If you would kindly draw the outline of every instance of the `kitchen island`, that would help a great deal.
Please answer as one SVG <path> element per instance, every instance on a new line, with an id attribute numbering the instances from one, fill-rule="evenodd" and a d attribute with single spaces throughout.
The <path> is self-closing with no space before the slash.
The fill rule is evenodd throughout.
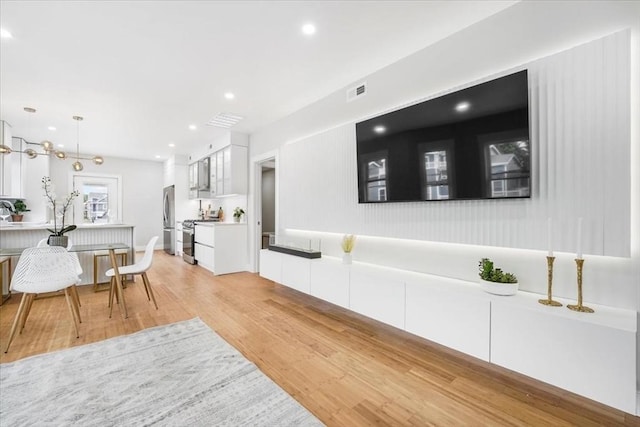
<path id="1" fill-rule="evenodd" d="M 82 224 L 72 231 L 65 234 L 74 245 L 85 245 L 115 243 L 121 243 L 130 247 L 128 254 L 128 263 L 134 263 L 135 229 L 133 225 L 121 224 Z M 7 224 L 0 224 L 0 249 L 35 247 L 40 240 L 47 238 L 51 234 L 46 228 L 53 228 L 51 224 L 21 223 L 11 223 Z M 93 253 L 77 253 L 83 270 L 81 277 L 81 284 L 93 284 Z M 103 273 L 111 267 L 108 257 L 98 257 L 98 282 L 108 282 L 108 278 Z M 4 274 L 2 283 L 3 285 L 2 294 L 7 296 L 9 281 L 6 267 L 1 274 Z M 13 256 L 11 264 L 14 269 L 17 263 L 18 256 Z"/>

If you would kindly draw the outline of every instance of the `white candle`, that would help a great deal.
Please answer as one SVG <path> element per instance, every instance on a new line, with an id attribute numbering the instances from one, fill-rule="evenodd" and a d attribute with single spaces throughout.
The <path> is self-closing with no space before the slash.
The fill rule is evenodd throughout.
<path id="1" fill-rule="evenodd" d="M 582 236 L 582 223 L 583 219 L 581 216 L 579 219 L 578 217 L 577 236 L 577 253 L 576 258 L 578 259 L 582 259 L 582 250 L 581 246 Z"/>
<path id="2" fill-rule="evenodd" d="M 553 257 L 552 243 L 552 219 L 549 217 L 547 221 L 547 237 L 548 255 L 549 257 Z"/>

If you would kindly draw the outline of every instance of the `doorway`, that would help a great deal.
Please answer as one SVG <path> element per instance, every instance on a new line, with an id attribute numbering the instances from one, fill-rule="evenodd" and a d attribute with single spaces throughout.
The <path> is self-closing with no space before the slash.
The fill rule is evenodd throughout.
<path id="1" fill-rule="evenodd" d="M 256 273 L 260 271 L 259 261 L 260 257 L 260 250 L 268 248 L 269 235 L 276 233 L 278 220 L 277 219 L 277 160 L 276 155 L 272 153 L 253 160 L 254 169 L 255 199 L 254 198 L 256 216 L 254 240 L 254 264 Z"/>

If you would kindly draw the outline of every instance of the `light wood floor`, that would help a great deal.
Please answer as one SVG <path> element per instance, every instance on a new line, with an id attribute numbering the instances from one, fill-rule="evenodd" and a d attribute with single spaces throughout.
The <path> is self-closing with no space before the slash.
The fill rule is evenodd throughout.
<path id="1" fill-rule="evenodd" d="M 493 366 L 266 280 L 255 274 L 243 273 L 215 277 L 204 269 L 186 264 L 179 258 L 157 251 L 149 276 L 160 308 L 157 312 L 147 300 L 140 278 L 125 290 L 130 317 L 125 321 L 115 307 L 113 319 L 108 319 L 107 292 L 94 293 L 89 285 L 80 288 L 82 322 L 79 340 L 74 337 L 70 316 L 63 297 L 44 298 L 35 301 L 24 332 L 15 339 L 8 354 L 0 353 L 0 362 L 4 363 L 32 355 L 89 343 L 163 324 L 199 317 L 328 426 L 389 425 L 415 425 L 484 426 L 519 425 L 640 426 L 640 419 L 569 393 Z M 14 295 L 0 310 L 0 344 L 4 350 L 11 323 L 20 299 Z"/>

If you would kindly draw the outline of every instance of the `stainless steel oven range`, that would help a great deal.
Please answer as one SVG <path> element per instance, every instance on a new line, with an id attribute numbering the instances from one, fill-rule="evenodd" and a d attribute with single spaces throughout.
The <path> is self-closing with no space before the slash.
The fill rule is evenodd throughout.
<path id="1" fill-rule="evenodd" d="M 183 260 L 188 263 L 192 264 L 196 264 L 194 249 L 195 247 L 194 243 L 195 231 L 195 220 L 184 220 L 182 224 L 183 230 Z"/>

